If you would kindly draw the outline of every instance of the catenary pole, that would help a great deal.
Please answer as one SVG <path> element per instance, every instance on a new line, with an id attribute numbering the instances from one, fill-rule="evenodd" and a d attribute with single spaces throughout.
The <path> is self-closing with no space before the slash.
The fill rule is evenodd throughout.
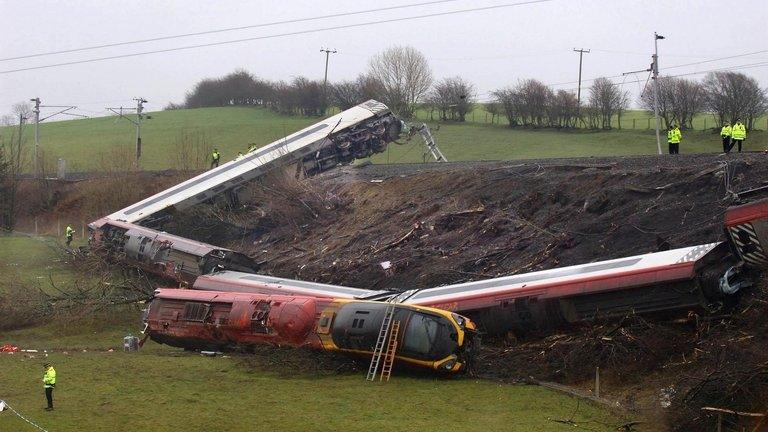
<path id="1" fill-rule="evenodd" d="M 137 105 L 137 118 L 135 123 L 136 129 L 136 141 L 135 156 L 136 160 L 135 165 L 137 170 L 141 169 L 140 168 L 140 162 L 142 141 L 141 136 L 141 125 L 143 108 L 143 104 L 147 102 L 144 98 L 135 98 Z"/>
<path id="2" fill-rule="evenodd" d="M 652 74 L 654 94 L 654 106 L 655 130 L 658 154 L 661 155 L 662 153 L 660 135 L 659 102 L 660 92 L 658 78 L 659 71 L 658 52 L 658 40 L 665 39 L 665 37 L 654 32 L 654 43 L 655 47 L 652 65 Z"/>
<path id="3" fill-rule="evenodd" d="M 33 157 L 34 169 L 34 175 L 37 179 L 39 175 L 39 165 L 38 161 L 39 149 L 39 134 L 40 112 L 40 106 L 41 102 L 39 97 L 37 97 L 29 100 L 35 103 L 34 109 L 33 109 L 35 125 L 34 134 L 34 153 Z"/>

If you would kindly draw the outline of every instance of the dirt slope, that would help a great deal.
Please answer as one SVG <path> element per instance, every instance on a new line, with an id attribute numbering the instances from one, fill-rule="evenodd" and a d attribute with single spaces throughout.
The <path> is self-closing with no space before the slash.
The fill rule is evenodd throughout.
<path id="1" fill-rule="evenodd" d="M 762 153 L 727 158 L 715 156 L 685 156 L 673 159 L 652 157 L 611 159 L 556 160 L 520 163 L 466 164 L 450 165 L 427 171 L 417 171 L 415 167 L 380 167 L 350 168 L 301 184 L 277 177 L 251 189 L 252 199 L 240 212 L 201 210 L 169 227 L 169 231 L 245 251 L 263 263 L 262 271 L 274 275 L 370 288 L 421 288 L 652 252 L 667 245 L 674 248 L 722 240 L 722 217 L 725 208 L 734 202 L 729 192 L 760 186 L 768 173 L 768 161 Z M 389 260 L 394 267 L 386 274 L 379 264 Z"/>

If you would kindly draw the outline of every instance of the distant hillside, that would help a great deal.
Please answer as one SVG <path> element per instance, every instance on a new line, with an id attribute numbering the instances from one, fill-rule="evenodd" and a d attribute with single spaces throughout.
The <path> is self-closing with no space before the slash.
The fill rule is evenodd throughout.
<path id="1" fill-rule="evenodd" d="M 268 110 L 236 107 L 164 111 L 148 113 L 151 118 L 142 122 L 142 168 L 153 170 L 177 167 L 180 152 L 186 150 L 187 157 L 193 157 L 197 147 L 218 148 L 224 159 L 233 158 L 239 150 L 245 151 L 251 141 L 263 145 L 313 123 L 314 119 L 280 116 Z M 118 165 L 122 162 L 114 158 L 131 158 L 135 143 L 135 126 L 126 120 L 113 117 L 41 123 L 40 128 L 40 146 L 47 159 L 65 158 L 70 171 L 98 169 L 110 164 Z M 28 125 L 25 130 L 26 142 L 31 145 L 33 141 L 33 125 Z M 7 136 L 10 131 L 6 127 L 2 135 Z"/>
<path id="2" fill-rule="evenodd" d="M 197 168 L 205 166 L 210 149 L 217 146 L 224 161 L 234 158 L 239 150 L 245 151 L 251 141 L 262 146 L 316 122 L 318 118 L 282 116 L 266 109 L 242 107 L 223 107 L 176 110 L 148 113 L 151 118 L 144 121 L 142 128 L 143 146 L 142 169 Z M 510 129 L 503 125 L 485 123 L 484 111 L 477 111 L 476 122 L 470 121 L 475 117 L 470 115 L 467 123 L 449 123 L 433 127 L 435 139 L 449 160 L 498 160 L 534 158 L 655 154 L 656 145 L 653 131 L 645 129 L 647 121 L 637 122 L 637 128 L 610 131 Z M 65 158 L 69 172 L 114 169 L 128 169 L 133 161 L 135 126 L 123 119 L 107 117 L 46 123 L 40 125 L 40 144 L 49 172 L 53 172 L 56 158 Z M 391 145 L 387 152 L 372 157 L 374 163 L 420 162 L 424 160 L 422 140 L 417 136 L 411 141 Z M 681 153 L 721 152 L 719 136 L 711 131 L 686 131 L 683 138 Z M 746 150 L 762 150 L 768 146 L 766 131 L 758 131 L 751 134 L 746 144 Z M 33 125 L 27 125 L 24 132 L 25 144 L 29 150 L 33 141 Z M 15 128 L 1 128 L 0 134 L 6 141 Z M 631 128 L 633 115 L 629 112 L 624 124 Z"/>

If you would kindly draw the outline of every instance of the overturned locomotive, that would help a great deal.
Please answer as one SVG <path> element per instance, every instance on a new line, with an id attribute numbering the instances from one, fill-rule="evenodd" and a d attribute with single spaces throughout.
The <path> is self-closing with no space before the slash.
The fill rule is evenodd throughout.
<path id="1" fill-rule="evenodd" d="M 145 333 L 156 342 L 190 349 L 245 350 L 256 345 L 271 345 L 301 347 L 366 356 L 373 355 L 382 324 L 387 316 L 402 330 L 391 334 L 399 347 L 395 356 L 398 361 L 415 366 L 450 373 L 465 371 L 472 362 L 477 342 L 475 323 L 460 315 L 434 308 L 360 300 L 317 298 L 313 297 L 170 289 L 157 289 L 146 313 L 145 320 Z"/>

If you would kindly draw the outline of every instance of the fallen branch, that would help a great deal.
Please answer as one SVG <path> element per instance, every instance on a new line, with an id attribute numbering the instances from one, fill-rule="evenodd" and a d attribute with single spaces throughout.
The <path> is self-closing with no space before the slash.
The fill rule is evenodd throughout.
<path id="1" fill-rule="evenodd" d="M 621 406 L 618 401 L 613 401 L 600 397 L 595 396 L 584 391 L 563 385 L 556 383 L 533 379 L 531 382 L 537 385 L 555 390 L 577 397 L 611 407 L 619 407 Z"/>
<path id="2" fill-rule="evenodd" d="M 720 408 L 714 407 L 702 407 L 701 409 L 705 411 L 709 411 L 725 413 L 741 416 L 752 417 L 765 417 L 766 414 L 762 413 L 743 412 Z"/>

